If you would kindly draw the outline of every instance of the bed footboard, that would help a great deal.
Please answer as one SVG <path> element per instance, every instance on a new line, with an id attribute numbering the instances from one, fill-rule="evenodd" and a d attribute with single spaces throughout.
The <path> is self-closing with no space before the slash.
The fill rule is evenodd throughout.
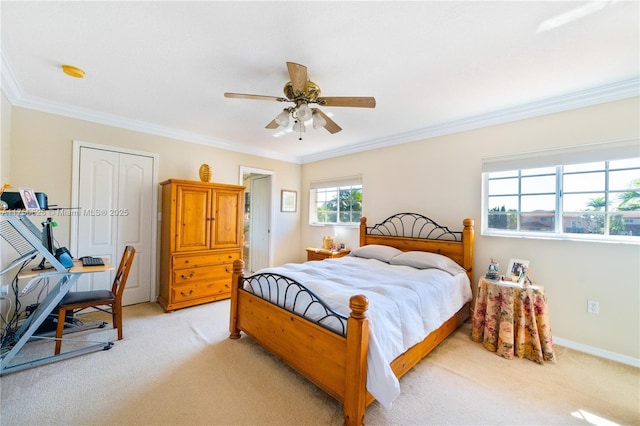
<path id="1" fill-rule="evenodd" d="M 360 295 L 353 296 L 350 301 L 351 314 L 348 318 L 332 310 L 314 294 L 302 285 L 286 277 L 273 274 L 260 274 L 247 278 L 243 276 L 243 260 L 235 260 L 234 265 L 230 313 L 230 339 L 239 339 L 242 331 L 252 337 L 268 350 L 343 404 L 345 424 L 358 425 L 363 424 L 365 408 L 372 399 L 366 390 L 367 358 L 369 331 L 368 321 L 365 313 L 368 307 L 367 297 Z"/>

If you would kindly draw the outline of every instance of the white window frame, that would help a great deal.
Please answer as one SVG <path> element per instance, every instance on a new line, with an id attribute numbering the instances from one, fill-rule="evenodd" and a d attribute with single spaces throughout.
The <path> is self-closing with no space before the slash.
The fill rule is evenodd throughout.
<path id="1" fill-rule="evenodd" d="M 315 226 L 323 226 L 327 225 L 342 226 L 359 226 L 359 222 L 339 222 L 340 212 L 337 212 L 337 222 L 323 222 L 317 221 L 317 191 L 336 187 L 339 195 L 340 188 L 357 186 L 361 186 L 363 189 L 362 178 L 359 174 L 358 176 L 354 176 L 318 181 L 312 181 L 310 185 L 309 196 L 309 224 Z"/>
<path id="2" fill-rule="evenodd" d="M 637 244 L 640 240 L 640 236 L 608 235 L 609 227 L 605 225 L 605 234 L 585 234 L 564 232 L 562 226 L 563 215 L 562 192 L 563 166 L 640 157 L 640 139 L 634 138 L 570 147 L 501 156 L 487 157 L 483 158 L 482 191 L 482 208 L 481 235 L 491 236 L 550 239 L 629 243 Z M 519 171 L 533 169 L 554 166 L 556 183 L 555 196 L 555 228 L 553 232 L 520 231 L 520 224 L 513 230 L 489 228 L 489 176 L 491 172 Z M 520 204 L 522 192 L 518 185 L 518 193 L 513 195 L 518 197 L 518 215 L 521 215 Z M 604 192 L 606 197 L 611 193 L 617 192 L 606 187 Z M 605 173 L 609 173 L 608 166 Z"/>

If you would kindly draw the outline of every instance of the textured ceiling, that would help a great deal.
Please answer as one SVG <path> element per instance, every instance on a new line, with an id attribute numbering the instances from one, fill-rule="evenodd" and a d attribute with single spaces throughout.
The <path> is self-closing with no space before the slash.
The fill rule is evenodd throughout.
<path id="1" fill-rule="evenodd" d="M 2 87 L 13 104 L 288 161 L 305 162 L 389 143 L 399 143 L 426 136 L 549 111 L 556 108 L 637 95 L 639 70 L 639 3 L 635 1 L 590 2 L 572 1 L 487 2 L 479 1 L 415 2 L 243 2 L 154 2 L 23 2 L 1 1 Z M 223 98 L 224 91 L 279 96 L 288 78 L 286 61 L 307 65 L 309 77 L 321 87 L 323 96 L 374 96 L 378 102 L 375 109 L 328 107 L 322 109 L 345 130 L 332 136 L 324 129 L 306 131 L 301 142 L 296 134 L 263 128 L 287 105 L 276 102 Z M 86 70 L 85 79 L 74 79 L 61 73 L 61 64 L 72 64 Z"/>

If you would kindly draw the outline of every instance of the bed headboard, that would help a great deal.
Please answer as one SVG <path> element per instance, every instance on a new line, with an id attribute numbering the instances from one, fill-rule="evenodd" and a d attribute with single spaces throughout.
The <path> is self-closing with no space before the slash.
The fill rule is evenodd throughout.
<path id="1" fill-rule="evenodd" d="M 463 230 L 458 232 L 451 231 L 448 227 L 441 226 L 429 218 L 417 213 L 400 213 L 389 217 L 382 222 L 370 227 L 367 226 L 366 217 L 362 217 L 360 222 L 360 246 L 371 244 L 377 244 L 391 246 L 404 251 L 426 251 L 441 254 L 450 258 L 467 270 L 470 281 L 474 283 L 473 270 L 474 220 L 468 218 L 463 220 Z"/>

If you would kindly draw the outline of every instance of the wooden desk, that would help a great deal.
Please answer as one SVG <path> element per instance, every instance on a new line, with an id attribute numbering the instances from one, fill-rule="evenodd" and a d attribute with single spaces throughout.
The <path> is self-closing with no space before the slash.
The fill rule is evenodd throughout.
<path id="1" fill-rule="evenodd" d="M 549 319 L 549 315 L 543 288 L 535 285 L 526 287 L 513 283 L 489 280 L 483 277 L 479 281 L 477 294 L 473 316 L 471 337 L 473 341 L 482 343 L 485 348 L 505 358 L 513 359 L 514 355 L 534 361 L 541 364 L 545 361 L 555 362 L 555 357 Z"/>
<path id="2" fill-rule="evenodd" d="M 22 271 L 18 274 L 18 279 L 31 279 L 24 287 L 22 291 L 24 295 L 35 281 L 45 278 L 51 278 L 60 277 L 64 275 L 80 275 L 88 273 L 95 273 L 108 271 L 116 269 L 113 265 L 109 264 L 107 259 L 103 258 L 105 265 L 84 267 L 80 260 L 74 260 L 74 266 L 63 272 L 58 271 L 53 268 L 40 270 L 29 269 Z"/>
<path id="3" fill-rule="evenodd" d="M 102 272 L 116 269 L 113 265 L 109 264 L 107 259 L 103 258 L 105 265 L 84 267 L 79 259 L 74 259 L 74 266 L 70 268 L 62 274 L 80 274 Z M 30 269 L 21 271 L 18 277 L 19 279 L 34 278 L 40 278 L 53 275 L 60 275 L 60 272 L 52 268 L 50 269 L 36 270 Z"/>

